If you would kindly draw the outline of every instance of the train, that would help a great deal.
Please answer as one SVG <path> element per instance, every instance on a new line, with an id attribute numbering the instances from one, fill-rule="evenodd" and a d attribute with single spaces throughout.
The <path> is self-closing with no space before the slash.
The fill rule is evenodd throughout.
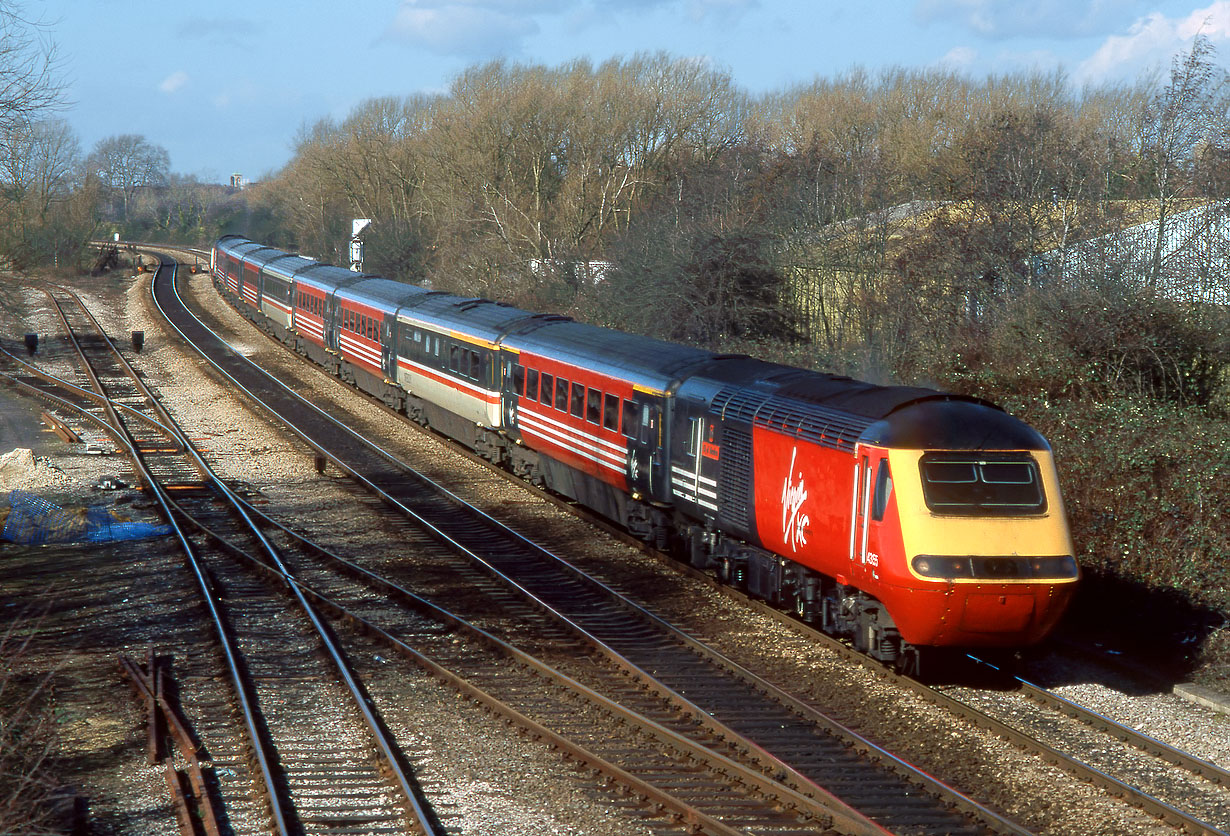
<path id="1" fill-rule="evenodd" d="M 903 670 L 918 670 L 926 653 L 940 649 L 1022 648 L 1041 641 L 1057 625 L 1080 579 L 1051 447 L 1036 430 L 987 401 L 926 388 L 879 385 L 735 354 L 724 354 L 579 322 L 562 315 L 524 310 L 498 301 L 460 296 L 344 269 L 228 234 L 212 246 L 210 268 L 214 285 L 238 310 L 289 347 L 424 427 L 430 427 L 525 480 L 583 505 L 644 540 L 848 642 L 871 657 Z"/>

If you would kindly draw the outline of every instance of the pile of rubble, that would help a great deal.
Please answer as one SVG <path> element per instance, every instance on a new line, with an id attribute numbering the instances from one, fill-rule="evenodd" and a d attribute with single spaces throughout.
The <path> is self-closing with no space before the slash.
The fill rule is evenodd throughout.
<path id="1" fill-rule="evenodd" d="M 16 448 L 0 455 L 0 490 L 25 489 L 34 489 L 60 484 L 66 480 L 61 470 L 53 465 L 45 457 L 35 457 L 29 448 Z"/>

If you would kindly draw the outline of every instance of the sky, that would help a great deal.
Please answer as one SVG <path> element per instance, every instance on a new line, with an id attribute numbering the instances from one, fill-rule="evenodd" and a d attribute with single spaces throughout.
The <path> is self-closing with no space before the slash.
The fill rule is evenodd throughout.
<path id="1" fill-rule="evenodd" d="M 1135 80 L 1149 71 L 1167 71 L 1174 54 L 1187 50 L 1197 32 L 1210 38 L 1219 64 L 1230 67 L 1230 0 L 879 0 L 414 0 L 211 0 L 207 3 L 154 0 L 11 0 L 26 16 L 46 24 L 42 35 L 56 46 L 67 102 L 62 112 L 88 153 L 102 138 L 135 133 L 168 150 L 172 172 L 224 183 L 236 172 L 250 181 L 266 178 L 290 161 L 298 132 L 324 118 L 342 119 L 367 98 L 444 92 L 465 67 L 500 57 L 511 62 L 555 66 L 582 57 L 598 63 L 643 52 L 664 51 L 675 57 L 697 59 L 729 73 L 737 85 L 753 95 L 785 90 L 853 70 L 946 68 L 977 78 L 1019 71 L 1062 69 L 1075 85 Z"/>

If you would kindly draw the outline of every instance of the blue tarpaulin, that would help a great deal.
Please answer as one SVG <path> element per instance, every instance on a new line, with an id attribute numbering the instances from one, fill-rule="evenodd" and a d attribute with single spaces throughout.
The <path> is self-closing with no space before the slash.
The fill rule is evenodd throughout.
<path id="1" fill-rule="evenodd" d="M 40 545 L 54 543 L 93 542 L 97 543 L 146 539 L 171 534 L 171 526 L 122 520 L 104 506 L 94 506 L 81 510 L 67 510 L 34 494 L 14 489 L 8 496 L 9 509 L 0 536 L 0 540 L 26 545 Z"/>

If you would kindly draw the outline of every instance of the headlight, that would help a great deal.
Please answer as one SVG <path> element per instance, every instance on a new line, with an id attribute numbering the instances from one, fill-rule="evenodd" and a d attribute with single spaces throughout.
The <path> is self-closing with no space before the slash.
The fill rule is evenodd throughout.
<path id="1" fill-rule="evenodd" d="M 973 577 L 973 569 L 970 557 L 956 557 L 920 555 L 913 558 L 912 564 L 916 572 L 921 576 L 945 579 Z"/>
<path id="2" fill-rule="evenodd" d="M 1045 556 L 1033 557 L 1011 556 L 951 556 L 917 555 L 911 561 L 914 571 L 922 577 L 941 579 L 974 578 L 991 581 L 1028 579 L 1039 580 L 1065 580 L 1077 578 L 1080 572 L 1073 556 Z"/>

